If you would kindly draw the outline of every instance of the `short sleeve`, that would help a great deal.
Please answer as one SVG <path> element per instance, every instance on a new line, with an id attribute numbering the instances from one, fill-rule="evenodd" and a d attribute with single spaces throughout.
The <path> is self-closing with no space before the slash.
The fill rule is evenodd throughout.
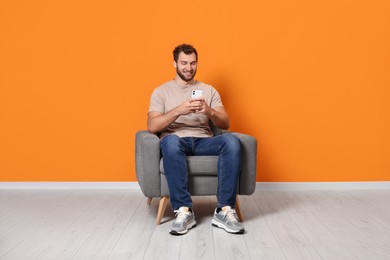
<path id="1" fill-rule="evenodd" d="M 161 89 L 155 89 L 152 94 L 151 96 L 149 110 L 148 112 L 156 112 L 165 113 L 164 100 L 164 98 L 160 90 Z"/>
<path id="2" fill-rule="evenodd" d="M 212 86 L 211 97 L 211 102 L 210 107 L 213 108 L 219 107 L 223 107 L 222 101 L 220 95 L 217 90 L 213 87 Z"/>

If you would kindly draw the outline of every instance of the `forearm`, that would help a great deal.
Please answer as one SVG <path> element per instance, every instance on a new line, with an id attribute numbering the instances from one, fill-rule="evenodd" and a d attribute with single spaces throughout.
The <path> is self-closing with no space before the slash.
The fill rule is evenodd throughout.
<path id="1" fill-rule="evenodd" d="M 206 113 L 209 118 L 215 126 L 221 129 L 226 130 L 230 127 L 230 121 L 227 113 L 223 110 L 221 111 L 217 109 L 213 109 L 209 108 L 211 109 Z"/>
<path id="2" fill-rule="evenodd" d="M 180 115 L 175 109 L 174 109 L 165 114 L 163 114 L 156 112 L 150 112 L 148 115 L 148 120 L 147 124 L 148 128 L 148 131 L 155 134 L 161 132 L 167 128 L 169 127 L 169 125 L 173 123 Z"/>

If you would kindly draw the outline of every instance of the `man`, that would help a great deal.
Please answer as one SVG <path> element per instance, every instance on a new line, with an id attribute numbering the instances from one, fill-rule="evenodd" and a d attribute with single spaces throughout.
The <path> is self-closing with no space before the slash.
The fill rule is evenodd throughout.
<path id="1" fill-rule="evenodd" d="M 217 196 L 218 204 L 212 220 L 212 225 L 222 228 L 230 233 L 244 233 L 244 227 L 238 222 L 236 213 L 234 209 L 236 197 L 236 190 L 240 169 L 241 160 L 240 141 L 233 135 L 229 133 L 213 136 L 209 124 L 209 120 L 220 129 L 228 129 L 230 124 L 228 115 L 223 106 L 219 93 L 210 85 L 194 80 L 197 71 L 198 55 L 196 49 L 192 46 L 185 43 L 176 47 L 173 52 L 176 77 L 172 80 L 155 89 L 152 95 L 148 115 L 148 130 L 152 133 L 160 133 L 161 143 L 161 149 L 165 174 L 168 184 L 171 206 L 176 214 L 176 218 L 169 231 L 172 235 L 179 235 L 186 234 L 189 229 L 196 226 L 191 197 L 188 191 L 188 178 L 186 156 L 191 155 L 218 155 L 218 189 Z M 197 97 L 191 97 L 193 92 L 202 95 Z"/>

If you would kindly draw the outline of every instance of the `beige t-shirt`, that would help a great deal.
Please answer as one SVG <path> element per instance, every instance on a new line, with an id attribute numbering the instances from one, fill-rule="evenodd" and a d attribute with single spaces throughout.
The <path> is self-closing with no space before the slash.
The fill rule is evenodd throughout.
<path id="1" fill-rule="evenodd" d="M 155 89 L 152 94 L 150 103 L 149 112 L 159 112 L 164 114 L 183 103 L 185 101 L 191 98 L 191 91 L 197 89 L 202 90 L 202 95 L 205 99 L 206 103 L 212 108 L 220 107 L 223 106 L 220 96 L 216 89 L 211 86 L 196 80 L 193 85 L 180 85 L 173 80 L 172 80 L 160 86 Z M 213 135 L 209 125 L 209 119 L 207 116 L 200 113 L 192 113 L 180 116 L 166 129 L 161 133 L 161 138 L 169 134 L 175 134 L 181 137 L 210 137 Z"/>

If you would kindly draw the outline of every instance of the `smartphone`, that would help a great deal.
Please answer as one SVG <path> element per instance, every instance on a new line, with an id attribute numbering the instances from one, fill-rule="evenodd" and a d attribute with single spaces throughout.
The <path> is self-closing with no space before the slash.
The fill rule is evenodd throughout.
<path id="1" fill-rule="evenodd" d="M 191 98 L 198 98 L 202 97 L 202 90 L 191 90 Z"/>

